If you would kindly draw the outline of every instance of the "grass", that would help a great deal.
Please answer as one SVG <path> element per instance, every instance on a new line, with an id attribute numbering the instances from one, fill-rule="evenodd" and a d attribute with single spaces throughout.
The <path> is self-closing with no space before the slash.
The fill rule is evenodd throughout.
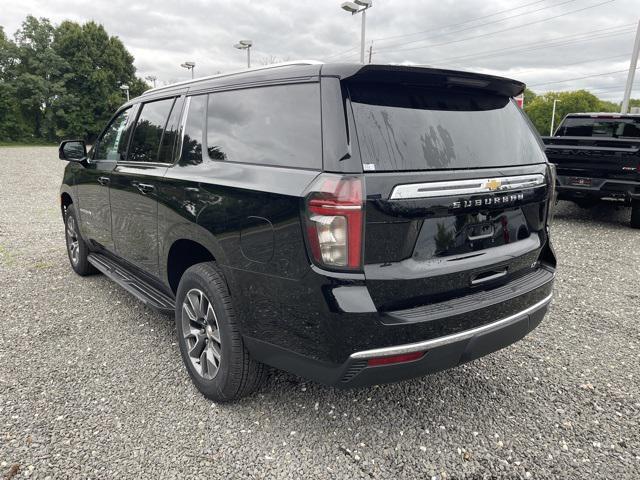
<path id="1" fill-rule="evenodd" d="M 0 147 L 24 147 L 47 146 L 58 146 L 54 143 L 50 143 L 43 141 L 25 142 L 17 141 L 0 141 Z"/>

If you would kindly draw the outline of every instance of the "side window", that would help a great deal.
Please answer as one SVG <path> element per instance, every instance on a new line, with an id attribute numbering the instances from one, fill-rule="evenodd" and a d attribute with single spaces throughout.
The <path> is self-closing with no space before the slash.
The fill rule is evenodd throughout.
<path id="1" fill-rule="evenodd" d="M 322 168 L 322 158 L 319 83 L 311 83 L 253 88 L 209 94 L 207 121 L 207 153 L 211 159 L 217 160 L 303 168 Z"/>
<path id="2" fill-rule="evenodd" d="M 184 99 L 183 97 L 176 100 L 171 111 L 165 130 L 162 137 L 158 158 L 158 161 L 164 163 L 173 163 L 174 159 L 173 152 L 179 129 L 180 120 Z"/>
<path id="3" fill-rule="evenodd" d="M 137 162 L 157 162 L 162 139 L 162 135 L 174 102 L 173 98 L 143 104 L 134 130 L 127 160 Z"/>
<path id="4" fill-rule="evenodd" d="M 205 114 L 207 99 L 207 95 L 188 97 L 188 110 L 182 145 L 182 151 L 180 165 L 197 165 L 202 163 L 202 145 Z"/>
<path id="5" fill-rule="evenodd" d="M 130 107 L 118 114 L 107 128 L 97 143 L 93 158 L 97 160 L 122 160 L 126 152 L 126 137 L 125 133 L 128 117 L 130 113 Z"/>

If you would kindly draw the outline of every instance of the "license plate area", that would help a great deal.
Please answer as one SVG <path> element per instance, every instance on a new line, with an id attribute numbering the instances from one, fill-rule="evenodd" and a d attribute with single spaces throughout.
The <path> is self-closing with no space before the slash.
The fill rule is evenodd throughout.
<path id="1" fill-rule="evenodd" d="M 592 186 L 592 179 L 587 177 L 570 177 L 569 180 L 569 184 L 573 186 L 581 186 L 588 187 Z"/>

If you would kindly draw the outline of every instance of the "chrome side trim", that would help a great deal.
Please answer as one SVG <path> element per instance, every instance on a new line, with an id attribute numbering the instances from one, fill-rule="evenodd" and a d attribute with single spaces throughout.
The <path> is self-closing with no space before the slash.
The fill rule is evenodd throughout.
<path id="1" fill-rule="evenodd" d="M 399 355 L 419 351 L 424 351 L 471 338 L 476 335 L 486 333 L 501 328 L 542 307 L 550 302 L 552 298 L 552 293 L 542 300 L 524 310 L 515 314 L 492 323 L 454 334 L 441 337 L 421 342 L 381 348 L 357 352 L 350 355 L 350 359 L 366 359 L 376 357 L 395 355 Z"/>
<path id="2" fill-rule="evenodd" d="M 545 177 L 541 174 L 526 175 L 477 179 L 446 181 L 432 182 L 398 185 L 392 190 L 390 200 L 401 199 L 430 198 L 434 197 L 453 196 L 489 193 L 500 193 L 537 187 L 545 183 Z"/>

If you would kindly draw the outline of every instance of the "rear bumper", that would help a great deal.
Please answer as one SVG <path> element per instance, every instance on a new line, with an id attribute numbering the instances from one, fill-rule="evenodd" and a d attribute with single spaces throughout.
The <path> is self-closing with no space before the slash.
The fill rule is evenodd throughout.
<path id="1" fill-rule="evenodd" d="M 351 355 L 344 373 L 338 382 L 344 386 L 359 386 L 393 382 L 398 380 L 407 379 L 455 367 L 501 349 L 521 339 L 541 323 L 553 296 L 549 295 L 545 299 L 518 313 L 483 326 L 427 341 L 357 352 Z M 372 358 L 404 354 L 414 352 L 427 352 L 420 359 L 410 362 L 386 366 L 367 366 L 367 361 Z"/>
<path id="2" fill-rule="evenodd" d="M 496 351 L 518 341 L 540 324 L 552 298 L 550 281 L 545 297 L 533 304 L 515 313 L 482 325 L 428 340 L 357 351 L 351 354 L 343 364 L 333 364 L 313 359 L 254 338 L 245 338 L 246 345 L 256 359 L 276 367 L 324 384 L 345 388 L 393 382 L 416 377 L 454 367 Z M 368 359 L 404 354 L 413 352 L 425 352 L 421 358 L 410 362 L 379 366 L 368 366 Z"/>
<path id="3" fill-rule="evenodd" d="M 640 198 L 640 181 L 605 178 L 591 178 L 591 185 L 587 186 L 581 186 L 571 185 L 570 179 L 577 176 L 558 175 L 557 191 L 560 199 L 571 199 L 590 198 L 594 199 L 605 198 L 635 199 Z"/>

